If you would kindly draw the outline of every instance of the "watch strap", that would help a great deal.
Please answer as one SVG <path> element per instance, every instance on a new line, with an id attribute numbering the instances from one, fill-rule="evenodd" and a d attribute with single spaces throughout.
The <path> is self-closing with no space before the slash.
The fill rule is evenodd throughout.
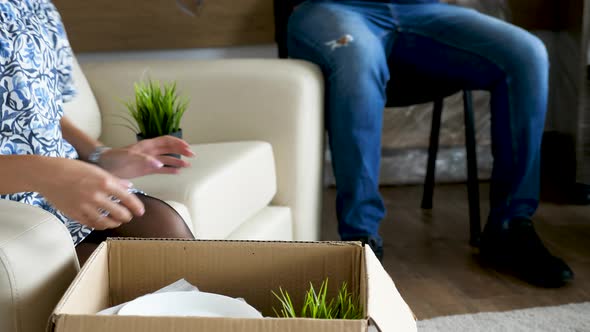
<path id="1" fill-rule="evenodd" d="M 88 158 L 88 162 L 95 164 L 98 164 L 100 160 L 102 153 L 104 153 L 106 151 L 112 149 L 109 147 L 103 146 L 99 146 L 95 148 L 94 151 L 89 154 Z"/>

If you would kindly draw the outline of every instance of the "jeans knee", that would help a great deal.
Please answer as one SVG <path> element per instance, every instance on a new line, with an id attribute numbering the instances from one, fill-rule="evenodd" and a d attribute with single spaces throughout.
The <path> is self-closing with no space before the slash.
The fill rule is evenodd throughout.
<path id="1" fill-rule="evenodd" d="M 383 92 L 389 80 L 389 71 L 385 54 L 382 50 L 358 45 L 354 45 L 347 49 L 335 50 L 329 50 L 328 52 L 335 53 L 339 52 L 340 54 L 334 54 L 329 57 L 331 64 L 331 68 L 329 81 L 333 84 L 335 83 L 347 91 L 348 94 L 354 95 L 358 93 L 374 95 Z M 368 92 L 369 89 L 374 91 Z"/>
<path id="2" fill-rule="evenodd" d="M 379 79 L 386 79 L 383 69 L 387 69 L 386 58 L 381 39 L 376 36 L 369 28 L 365 19 L 358 13 L 348 10 L 329 2 L 314 3 L 308 2 L 295 10 L 289 19 L 287 45 L 289 56 L 310 61 L 319 65 L 323 69 L 325 74 L 336 75 L 372 75 L 377 74 Z"/>
<path id="3" fill-rule="evenodd" d="M 514 65 L 521 69 L 528 69 L 534 71 L 528 75 L 536 73 L 543 75 L 548 74 L 549 64 L 549 57 L 547 49 L 543 41 L 539 38 L 531 33 L 525 32 L 525 36 L 520 37 L 516 47 L 517 49 L 514 55 Z"/>
<path id="4" fill-rule="evenodd" d="M 288 47 L 290 56 L 296 58 L 307 60 L 320 66 L 329 81 L 348 82 L 353 87 L 366 83 L 372 84 L 376 83 L 383 87 L 389 79 L 389 72 L 385 52 L 380 43 L 374 36 L 342 32 L 320 39 L 316 39 L 310 43 L 290 37 Z"/>
<path id="5" fill-rule="evenodd" d="M 536 36 L 531 34 L 529 41 L 529 46 L 531 55 L 533 59 L 532 59 L 534 63 L 545 68 L 549 67 L 549 57 L 548 52 L 546 46 L 542 40 Z"/>

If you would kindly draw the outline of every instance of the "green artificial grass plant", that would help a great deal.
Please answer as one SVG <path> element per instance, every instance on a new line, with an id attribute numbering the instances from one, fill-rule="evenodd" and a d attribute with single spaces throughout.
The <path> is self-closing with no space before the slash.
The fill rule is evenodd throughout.
<path id="1" fill-rule="evenodd" d="M 143 138 L 151 138 L 171 134 L 180 130 L 180 122 L 182 117 L 188 106 L 188 99 L 182 99 L 178 96 L 176 88 L 176 82 L 164 84 L 162 87 L 159 81 L 154 81 L 150 80 L 147 82 L 134 83 L 135 101 L 125 103 L 128 111 L 131 116 L 135 121 L 132 125 L 137 134 Z"/>
<path id="2" fill-rule="evenodd" d="M 271 291 L 274 296 L 279 300 L 281 307 L 279 313 L 274 307 L 273 309 L 277 317 L 288 318 L 293 318 L 297 317 L 306 318 L 331 319 L 361 319 L 363 316 L 363 310 L 359 298 L 348 291 L 345 281 L 339 289 L 338 294 L 335 298 L 328 299 L 327 295 L 328 285 L 328 279 L 324 279 L 317 293 L 312 283 L 310 283 L 310 287 L 304 296 L 302 308 L 297 311 L 288 292 L 280 287 L 278 293 Z"/>

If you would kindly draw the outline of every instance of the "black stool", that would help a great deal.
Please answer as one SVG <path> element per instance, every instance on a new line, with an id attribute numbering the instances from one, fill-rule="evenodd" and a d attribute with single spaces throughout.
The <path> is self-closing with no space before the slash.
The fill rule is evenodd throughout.
<path id="1" fill-rule="evenodd" d="M 393 78 L 389 82 L 387 88 L 387 98 L 386 107 L 403 107 L 430 102 L 434 102 L 427 166 L 421 208 L 426 209 L 432 209 L 432 201 L 435 178 L 435 165 L 438 151 L 443 99 L 462 90 L 458 85 L 431 77 L 428 73 L 410 65 L 398 63 L 390 63 L 389 68 Z M 467 178 L 470 230 L 470 245 L 477 247 L 481 231 L 476 145 L 472 95 L 471 91 L 463 90 L 465 134 L 467 169 Z M 278 47 L 279 58 L 287 58 L 288 54 L 286 42 L 287 38 L 287 22 L 294 5 L 301 2 L 301 0 L 274 0 L 275 37 Z"/>

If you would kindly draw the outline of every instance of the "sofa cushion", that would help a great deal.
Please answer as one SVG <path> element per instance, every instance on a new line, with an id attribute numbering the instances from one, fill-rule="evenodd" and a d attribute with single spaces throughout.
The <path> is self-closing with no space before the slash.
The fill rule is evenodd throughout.
<path id="1" fill-rule="evenodd" d="M 196 237 L 202 239 L 224 239 L 242 224 L 268 205 L 276 192 L 276 179 L 273 153 L 269 143 L 255 141 L 236 142 L 190 145 L 197 156 L 190 160 L 192 167 L 183 170 L 179 175 L 151 175 L 132 180 L 135 186 L 149 194 L 164 200 L 172 200 L 185 205 L 188 209 L 193 225 L 192 229 Z"/>
<path id="2" fill-rule="evenodd" d="M 245 222 L 237 229 L 227 236 L 227 240 L 249 240 L 272 241 L 293 241 L 294 237 L 293 233 L 292 214 L 290 207 L 274 206 L 267 206 L 260 211 L 254 216 Z"/>

